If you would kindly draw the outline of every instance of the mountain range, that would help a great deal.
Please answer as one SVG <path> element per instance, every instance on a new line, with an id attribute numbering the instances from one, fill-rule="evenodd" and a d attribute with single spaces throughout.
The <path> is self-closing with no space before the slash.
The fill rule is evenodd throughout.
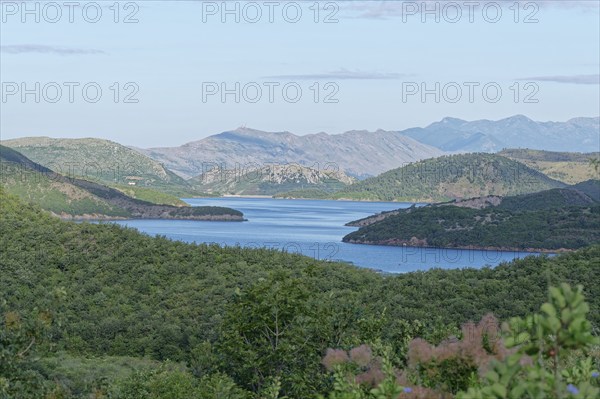
<path id="1" fill-rule="evenodd" d="M 271 164 L 298 164 L 320 170 L 338 170 L 359 178 L 378 174 L 390 169 L 412 162 L 442 155 L 443 151 L 396 132 L 379 130 L 375 132 L 361 131 L 351 131 L 337 135 L 322 133 L 300 136 L 287 132 L 267 132 L 246 128 L 238 128 L 179 146 L 138 150 L 156 160 L 183 177 L 197 176 L 217 166 L 223 169 L 234 169 L 240 166 L 260 167 Z"/>
<path id="2" fill-rule="evenodd" d="M 289 132 L 267 132 L 244 127 L 214 135 L 176 147 L 163 147 L 137 150 L 156 160 L 182 177 L 189 178 L 203 173 L 218 164 L 222 169 L 232 169 L 240 165 L 279 163 L 283 164 L 296 163 L 318 169 L 326 165 L 333 165 L 351 176 L 362 178 L 375 175 L 420 160 L 439 156 L 445 153 L 476 152 L 496 152 L 506 148 L 530 148 L 553 151 L 591 152 L 600 149 L 600 117 L 579 117 L 563 122 L 537 122 L 523 115 L 517 115 L 497 121 L 485 120 L 468 121 L 448 117 L 423 128 L 417 127 L 399 131 L 378 130 L 374 132 L 355 130 L 333 135 L 322 133 L 298 136 Z"/>
<path id="3" fill-rule="evenodd" d="M 571 119 L 565 122 L 537 122 L 523 115 L 516 115 L 496 121 L 485 120 L 468 121 L 447 117 L 424 128 L 412 128 L 399 132 L 404 135 L 447 152 L 496 152 L 506 148 L 529 148 L 552 151 L 591 152 L 600 149 L 600 117 L 580 117 Z"/>
<path id="4" fill-rule="evenodd" d="M 352 182 L 348 177 L 364 179 L 413 163 L 455 153 L 497 153 L 528 166 L 566 184 L 573 184 L 598 177 L 589 164 L 589 158 L 598 158 L 600 143 L 599 118 L 574 118 L 565 122 L 535 122 L 521 114 L 496 121 L 485 120 L 469 121 L 453 118 L 445 118 L 424 128 L 413 128 L 400 131 L 352 131 L 333 135 L 322 133 L 298 136 L 289 132 L 267 132 L 243 127 L 211 136 L 179 146 L 145 149 L 125 146 L 112 141 L 94 138 L 78 139 L 60 139 L 37 137 L 3 140 L 3 144 L 22 153 L 33 161 L 66 176 L 85 179 L 112 187 L 140 200 L 178 205 L 177 198 L 222 193 L 277 195 L 290 191 L 292 197 L 305 196 L 324 198 L 335 189 L 340 189 Z M 256 181 L 245 176 L 242 182 L 221 177 L 233 171 L 239 177 L 249 170 L 271 170 Z M 339 178 L 327 186 L 313 179 L 321 172 L 337 173 Z M 214 170 L 221 171 L 218 183 L 214 177 Z M 304 169 L 296 174 L 291 165 Z M 291 171 L 290 176 L 282 176 L 285 171 Z M 561 152 L 547 152 L 548 148 Z"/>

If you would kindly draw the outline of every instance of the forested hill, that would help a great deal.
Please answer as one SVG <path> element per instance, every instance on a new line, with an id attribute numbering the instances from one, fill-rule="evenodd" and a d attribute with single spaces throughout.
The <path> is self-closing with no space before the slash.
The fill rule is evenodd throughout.
<path id="1" fill-rule="evenodd" d="M 175 206 L 160 204 L 155 204 L 129 197 L 118 190 L 93 182 L 75 178 L 66 177 L 32 161 L 13 149 L 0 145 L 0 172 L 1 184 L 7 192 L 12 193 L 29 202 L 37 204 L 44 209 L 64 218 L 89 219 L 140 218 L 183 219 L 206 220 L 243 220 L 243 214 L 236 210 L 220 207 L 203 207 Z"/>
<path id="2" fill-rule="evenodd" d="M 493 154 L 476 153 L 447 156 L 420 161 L 353 184 L 335 193 L 332 197 L 338 199 L 371 200 L 417 202 L 438 202 L 461 198 L 470 198 L 491 195 L 505 196 L 529 193 L 565 186 L 565 184 L 552 179 L 537 171 L 519 162 Z"/>
<path id="3" fill-rule="evenodd" d="M 600 180 L 590 180 L 579 183 L 575 185 L 571 186 L 571 188 L 575 189 L 584 193 L 596 201 L 600 202 Z"/>
<path id="4" fill-rule="evenodd" d="M 387 347 L 394 365 L 406 365 L 408 342 L 419 336 L 437 344 L 449 335 L 458 334 L 457 325 L 492 312 L 501 320 L 531 313 L 547 300 L 547 284 L 584 284 L 593 325 L 600 328 L 600 246 L 553 258 L 533 257 L 492 268 L 456 270 L 438 270 L 387 276 L 341 264 L 324 262 L 271 250 L 230 248 L 174 242 L 161 237 L 154 238 L 116 225 L 65 222 L 51 217 L 34 205 L 28 205 L 0 190 L 0 302 L 2 339 L 9 341 L 0 368 L 5 384 L 0 390 L 20 389 L 31 397 L 47 397 L 42 392 L 64 398 L 89 398 L 91 393 L 122 399 L 148 397 L 138 392 L 153 392 L 153 399 L 186 399 L 190 396 L 211 399 L 262 399 L 275 383 L 280 398 L 303 399 L 332 390 L 332 377 L 320 363 L 328 348 L 352 348 L 362 343 Z M 31 344 L 31 335 L 18 335 L 20 331 L 36 331 L 44 329 Z M 182 364 L 151 365 L 169 359 Z M 462 387 L 465 383 L 452 377 L 445 377 Z M 62 353 L 58 359 L 51 356 L 56 348 Z"/>
<path id="5" fill-rule="evenodd" d="M 535 193 L 504 197 L 498 196 L 489 196 L 479 197 L 429 204 L 428 207 L 454 206 L 466 208 L 481 209 L 491 207 L 513 211 L 529 211 L 553 208 L 561 208 L 577 206 L 591 206 L 596 203 L 600 203 L 600 180 L 590 180 L 564 188 L 559 188 L 541 191 Z M 361 227 L 369 225 L 382 220 L 390 216 L 404 212 L 403 208 L 398 210 L 388 211 L 363 218 L 346 224 L 348 226 Z"/>
<path id="6" fill-rule="evenodd" d="M 412 207 L 408 209 L 389 212 L 348 223 L 360 229 L 343 237 L 345 242 L 386 245 L 409 245 L 429 247 L 471 248 L 518 250 L 554 250 L 575 249 L 595 243 L 600 242 L 600 202 L 589 196 L 586 192 L 593 196 L 600 185 L 598 180 L 586 182 L 570 188 L 551 189 L 536 193 L 505 197 L 485 197 L 430 205 L 420 208 Z"/>
<path id="7" fill-rule="evenodd" d="M 592 206 L 596 203 L 600 203 L 600 199 L 596 193 L 600 190 L 600 180 L 590 180 L 579 184 L 564 188 L 545 190 L 540 192 L 515 196 L 504 197 L 496 208 L 514 211 L 531 211 L 555 208 L 580 207 L 587 207 Z"/>

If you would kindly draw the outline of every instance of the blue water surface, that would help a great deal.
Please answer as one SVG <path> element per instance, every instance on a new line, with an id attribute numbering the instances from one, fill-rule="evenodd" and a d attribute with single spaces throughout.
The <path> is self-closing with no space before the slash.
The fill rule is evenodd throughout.
<path id="1" fill-rule="evenodd" d="M 411 203 L 337 201 L 325 200 L 291 200 L 264 198 L 246 198 L 228 197 L 221 198 L 183 199 L 193 206 L 218 206 L 229 207 L 242 211 L 248 222 L 226 222 L 159 220 L 125 220 L 116 223 L 134 228 L 151 235 L 163 235 L 176 240 L 200 243 L 215 243 L 228 246 L 238 245 L 247 248 L 268 247 L 302 254 L 321 260 L 338 260 L 348 262 L 358 266 L 390 273 L 397 273 L 438 268 L 449 269 L 467 267 L 480 268 L 487 265 L 494 266 L 502 262 L 537 254 L 507 251 L 492 251 L 380 246 L 341 243 L 342 237 L 357 229 L 344 224 L 380 212 L 409 207 Z"/>

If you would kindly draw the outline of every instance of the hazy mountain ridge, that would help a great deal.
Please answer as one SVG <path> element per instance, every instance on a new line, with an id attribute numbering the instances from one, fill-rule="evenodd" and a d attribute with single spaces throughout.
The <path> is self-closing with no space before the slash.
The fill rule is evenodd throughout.
<path id="1" fill-rule="evenodd" d="M 244 127 L 214 135 L 176 147 L 163 147 L 138 150 L 163 164 L 181 176 L 188 178 L 198 175 L 218 164 L 225 169 L 232 169 L 239 165 L 277 163 L 281 164 L 296 163 L 309 167 L 321 166 L 332 163 L 348 174 L 360 178 L 376 175 L 408 163 L 442 155 L 446 152 L 496 152 L 506 148 L 533 148 L 543 150 L 585 152 L 600 146 L 600 117 L 579 117 L 563 122 L 536 122 L 523 115 L 516 115 L 498 121 L 484 120 L 468 121 L 448 117 L 422 128 L 417 127 L 399 131 L 374 131 L 354 130 L 339 134 L 320 133 L 298 136 L 288 132 L 266 132 Z"/>
<path id="2" fill-rule="evenodd" d="M 263 166 L 269 164 L 289 164 L 294 163 L 320 170 L 337 168 L 349 175 L 359 177 L 378 174 L 404 164 L 444 154 L 436 148 L 419 142 L 398 132 L 390 132 L 379 130 L 375 132 L 361 131 L 351 131 L 337 135 L 322 133 L 300 136 L 287 132 L 266 132 L 245 128 L 239 128 L 182 145 L 179 147 L 139 149 L 143 153 L 165 165 L 170 169 L 182 176 L 189 177 L 195 176 L 213 168 L 216 164 L 225 169 L 234 169 L 239 165 L 244 166 L 248 165 Z"/>
<path id="3" fill-rule="evenodd" d="M 444 151 L 457 152 L 495 152 L 507 148 L 532 148 L 541 150 L 556 151 L 587 152 L 600 147 L 600 117 L 583 117 L 573 118 L 565 122 L 537 122 L 523 115 L 515 115 L 498 121 L 486 120 L 467 121 L 448 117 L 433 123 L 424 128 L 412 128 L 399 132 L 419 141 L 436 147 Z"/>

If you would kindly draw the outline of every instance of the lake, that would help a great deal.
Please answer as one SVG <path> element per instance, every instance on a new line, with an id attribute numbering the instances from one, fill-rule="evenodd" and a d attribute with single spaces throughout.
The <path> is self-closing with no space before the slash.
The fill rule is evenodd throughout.
<path id="1" fill-rule="evenodd" d="M 229 207 L 242 211 L 248 222 L 225 222 L 158 220 L 128 220 L 115 223 L 135 228 L 150 235 L 163 235 L 175 240 L 200 243 L 215 243 L 228 246 L 238 245 L 245 248 L 265 247 L 303 254 L 321 260 L 338 260 L 352 263 L 357 266 L 392 273 L 398 273 L 429 269 L 435 267 L 447 269 L 466 267 L 480 268 L 486 265 L 495 266 L 502 262 L 524 257 L 533 254 L 520 252 L 468 250 L 360 245 L 341 242 L 342 237 L 357 229 L 343 224 L 380 212 L 409 207 L 411 203 L 367 202 L 316 200 L 289 200 L 265 198 L 228 198 L 183 199 L 193 206 L 218 206 Z"/>

